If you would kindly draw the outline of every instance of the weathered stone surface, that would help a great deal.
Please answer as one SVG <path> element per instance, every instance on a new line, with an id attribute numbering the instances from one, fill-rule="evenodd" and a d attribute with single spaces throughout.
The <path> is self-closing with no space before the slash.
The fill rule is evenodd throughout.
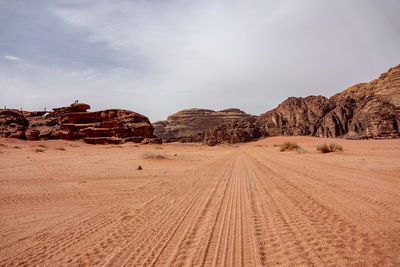
<path id="1" fill-rule="evenodd" d="M 247 142 L 256 140 L 262 136 L 260 128 L 257 124 L 257 117 L 251 117 L 228 123 L 222 124 L 213 129 L 206 131 L 204 134 L 203 142 L 208 145 L 211 146 L 221 143 L 228 143 Z"/>
<path id="2" fill-rule="evenodd" d="M 68 107 L 54 108 L 53 111 L 55 116 L 61 116 L 67 113 L 80 112 L 86 112 L 89 108 L 90 110 L 90 105 L 81 103 L 73 103 Z"/>
<path id="3" fill-rule="evenodd" d="M 62 139 L 71 140 L 82 139 L 86 142 L 92 144 L 112 144 L 126 142 L 134 142 L 139 143 L 145 141 L 147 143 L 159 143 L 160 139 L 156 138 L 153 134 L 153 128 L 147 117 L 131 111 L 115 109 L 92 112 L 86 112 L 90 108 L 89 104 L 75 103 L 68 107 L 57 108 L 52 112 L 31 112 L 12 110 L 0 110 L 0 134 L 4 137 L 13 137 L 30 140 L 47 139 Z"/>
<path id="4" fill-rule="evenodd" d="M 154 130 L 154 134 L 159 137 L 165 142 L 177 141 L 182 140 L 180 141 L 196 140 L 195 136 L 202 133 L 207 130 L 215 127 L 223 123 L 233 121 L 244 118 L 248 118 L 252 116 L 238 109 L 233 108 L 219 111 L 215 111 L 207 109 L 199 109 L 195 108 L 180 111 L 168 117 L 166 121 L 153 122 Z"/>
<path id="5" fill-rule="evenodd" d="M 4 137 L 26 139 L 25 133 L 25 129 L 26 130 L 29 124 L 28 120 L 24 117 L 22 112 L 17 110 L 11 109 L 0 109 L 0 137 Z"/>
<path id="6" fill-rule="evenodd" d="M 160 144 L 162 143 L 162 139 L 160 138 L 144 138 L 141 143 L 144 144 Z"/>
<path id="7" fill-rule="evenodd" d="M 276 108 L 264 114 L 261 114 L 258 119 L 259 124 L 263 126 L 261 130 L 265 136 L 286 135 L 314 135 L 316 132 L 318 127 L 316 127 L 320 121 L 335 105 L 328 99 L 322 96 L 310 96 L 305 98 L 300 98 L 290 97 Z"/>
<path id="8" fill-rule="evenodd" d="M 39 140 L 40 138 L 40 131 L 31 129 L 27 129 L 25 132 L 25 137 L 26 135 L 27 140 L 33 141 L 34 140 Z"/>

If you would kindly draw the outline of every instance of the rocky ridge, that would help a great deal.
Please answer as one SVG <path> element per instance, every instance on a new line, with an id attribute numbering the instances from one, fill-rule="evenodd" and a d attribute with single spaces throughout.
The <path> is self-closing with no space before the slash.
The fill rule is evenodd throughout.
<path id="1" fill-rule="evenodd" d="M 252 118 L 253 116 L 244 112 L 239 109 L 234 108 L 217 111 L 206 109 L 200 109 L 194 108 L 180 111 L 170 116 L 164 121 L 158 121 L 153 123 L 155 135 L 163 139 L 164 142 L 180 141 L 187 142 L 195 142 L 202 141 L 204 132 L 221 124 L 234 121 L 245 118 Z"/>
<path id="2" fill-rule="evenodd" d="M 146 143 L 159 143 L 162 141 L 153 135 L 153 128 L 147 117 L 131 111 L 126 110 L 114 109 L 91 112 L 86 112 L 91 106 L 81 103 L 74 103 L 68 107 L 56 108 L 51 112 L 42 111 L 30 112 L 11 109 L 0 109 L 0 137 L 7 137 L 31 140 L 48 139 L 57 139 L 74 140 L 81 139 L 87 143 L 94 144 L 116 144 L 125 142 Z"/>
<path id="3" fill-rule="evenodd" d="M 321 137 L 339 137 L 352 139 L 383 138 L 400 138 L 399 128 L 400 120 L 400 64 L 371 82 L 357 84 L 329 98 L 323 96 L 291 97 L 286 100 L 276 108 L 252 119 L 244 119 L 229 123 L 224 123 L 213 129 L 208 130 L 202 134 L 204 139 L 200 140 L 209 145 L 213 145 L 224 142 L 234 143 L 252 141 L 262 137 L 285 135 L 307 135 Z"/>

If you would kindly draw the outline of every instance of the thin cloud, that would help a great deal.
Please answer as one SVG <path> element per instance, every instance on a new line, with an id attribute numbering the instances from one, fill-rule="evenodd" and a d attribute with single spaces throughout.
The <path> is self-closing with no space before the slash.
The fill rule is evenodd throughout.
<path id="1" fill-rule="evenodd" d="M 336 1 L 303 0 L 239 1 L 216 0 L 186 1 L 177 0 L 165 1 L 127 1 L 123 0 L 71 1 L 49 1 L 39 0 L 34 3 L 30 1 L 4 1 L 0 6 L 0 17 L 6 18 L 0 22 L 0 54 L 24 58 L 17 64 L 11 64 L 5 60 L 0 61 L 0 99 L 4 100 L 4 105 L 35 109 L 52 106 L 67 105 L 76 99 L 87 102 L 95 109 L 114 108 L 130 109 L 148 116 L 152 121 L 162 119 L 181 109 L 195 107 L 217 109 L 237 107 L 253 114 L 259 114 L 273 108 L 289 96 L 306 96 L 310 94 L 320 94 L 329 96 L 358 82 L 368 82 L 389 68 L 400 63 L 400 20 L 396 12 L 400 7 L 400 2 L 395 0 L 385 0 L 377 2 L 372 0 Z"/>
<path id="2" fill-rule="evenodd" d="M 4 58 L 8 60 L 15 61 L 19 61 L 20 59 L 20 58 L 13 56 L 9 55 L 5 55 Z"/>

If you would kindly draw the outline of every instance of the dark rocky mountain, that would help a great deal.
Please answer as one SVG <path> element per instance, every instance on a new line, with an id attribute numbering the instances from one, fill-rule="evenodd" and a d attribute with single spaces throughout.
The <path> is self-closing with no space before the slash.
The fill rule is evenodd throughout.
<path id="1" fill-rule="evenodd" d="M 333 137 L 365 139 L 370 138 L 399 138 L 400 110 L 400 64 L 387 72 L 382 74 L 379 78 L 368 83 L 357 84 L 329 98 L 323 96 L 291 97 L 286 100 L 276 108 L 255 118 L 239 120 L 235 122 L 225 123 L 202 134 L 204 143 L 212 145 L 224 142 L 243 142 L 252 141 L 262 137 L 285 135 L 307 135 L 321 137 Z"/>
<path id="2" fill-rule="evenodd" d="M 254 117 L 238 109 L 233 108 L 219 111 L 215 111 L 207 109 L 200 109 L 194 108 L 192 109 L 183 110 L 169 116 L 166 121 L 158 121 L 153 123 L 155 135 L 163 139 L 164 142 L 179 141 L 194 142 L 203 140 L 202 133 L 221 124 L 244 118 L 250 118 Z"/>
<path id="3" fill-rule="evenodd" d="M 153 135 L 153 128 L 147 117 L 131 111 L 125 110 L 115 109 L 92 112 L 86 112 L 91 107 L 87 104 L 75 103 L 68 107 L 56 108 L 51 112 L 40 111 L 34 112 L 30 112 L 6 109 L 0 109 L 0 137 L 7 137 L 31 140 L 48 139 L 57 139 L 74 140 L 81 139 L 88 143 L 94 144 L 121 143 L 125 142 L 146 143 L 159 143 L 162 141 Z"/>

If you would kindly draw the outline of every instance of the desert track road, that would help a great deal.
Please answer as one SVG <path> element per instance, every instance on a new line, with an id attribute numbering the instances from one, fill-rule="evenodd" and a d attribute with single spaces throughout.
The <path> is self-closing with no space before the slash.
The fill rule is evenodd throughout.
<path id="1" fill-rule="evenodd" d="M 144 182 L 131 191 L 125 189 L 130 180 L 121 178 L 121 186 L 110 191 L 84 191 L 91 180 L 66 190 L 56 187 L 56 193 L 13 194 L 2 191 L 1 215 L 6 219 L 0 225 L 4 231 L 0 247 L 0 266 L 277 266 L 400 266 L 400 179 L 398 174 L 343 165 L 322 159 L 319 155 L 304 156 L 291 153 L 267 153 L 257 146 L 245 146 L 226 151 L 214 159 L 179 173 L 160 175 L 151 183 Z M 20 224 L 33 227 L 25 231 L 7 224 L 13 211 L 26 204 L 44 214 L 47 209 L 51 215 L 28 219 L 20 214 Z M 69 201 L 74 208 L 63 215 L 51 211 L 62 205 L 67 208 Z M 99 182 L 96 186 L 106 189 L 111 180 Z M 80 202 L 84 208 L 79 211 Z M 109 199 L 104 202 L 101 197 Z"/>

